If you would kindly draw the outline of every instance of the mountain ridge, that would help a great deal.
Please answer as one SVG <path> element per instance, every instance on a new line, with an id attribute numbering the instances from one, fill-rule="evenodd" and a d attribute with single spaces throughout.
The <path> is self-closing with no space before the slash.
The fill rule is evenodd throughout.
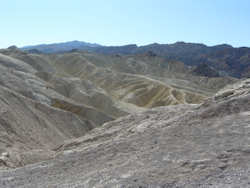
<path id="1" fill-rule="evenodd" d="M 115 55 L 126 55 L 143 54 L 149 52 L 149 51 L 156 55 L 164 58 L 167 60 L 180 61 L 189 66 L 198 66 L 201 64 L 205 63 L 217 71 L 220 75 L 224 76 L 225 75 L 232 76 L 237 78 L 250 77 L 250 48 L 244 47 L 235 48 L 227 44 L 223 44 L 212 46 L 208 46 L 204 44 L 194 43 L 177 42 L 173 44 L 161 44 L 155 43 L 147 45 L 142 46 L 138 46 L 135 44 L 126 45 L 122 46 L 91 46 L 87 45 L 83 46 L 74 46 L 57 48 L 58 47 L 53 48 L 53 45 L 40 48 L 39 46 L 35 46 L 27 48 L 20 48 L 23 50 L 38 50 L 37 52 L 47 53 L 51 54 L 56 53 L 63 53 L 73 51 L 86 51 L 100 54 Z M 60 43 L 56 45 L 60 45 Z"/>
<path id="2" fill-rule="evenodd" d="M 95 47 L 99 47 L 102 46 L 96 43 L 92 43 L 75 40 L 74 41 L 62 42 L 46 44 L 30 45 L 22 47 L 19 49 L 26 50 L 33 50 L 35 49 L 41 52 L 46 53 L 54 53 L 62 51 L 69 51 L 74 49 L 78 49 Z"/>

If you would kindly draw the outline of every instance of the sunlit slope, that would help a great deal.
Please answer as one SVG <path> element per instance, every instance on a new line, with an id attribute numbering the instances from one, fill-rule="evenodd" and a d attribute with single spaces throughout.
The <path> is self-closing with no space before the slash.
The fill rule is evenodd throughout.
<path id="1" fill-rule="evenodd" d="M 55 55 L 51 57 L 51 61 L 56 68 L 58 76 L 72 77 L 77 77 L 83 80 L 89 80 L 96 85 L 104 90 L 114 99 L 119 100 L 142 107 L 151 107 L 168 105 L 172 104 L 189 103 L 200 103 L 205 96 L 209 95 L 209 92 L 204 92 L 196 93 L 194 88 L 188 88 L 187 83 L 179 86 L 170 80 L 177 79 L 175 78 L 164 78 L 168 81 L 160 81 L 161 76 L 156 79 L 152 78 L 154 74 L 146 73 L 137 74 L 131 73 L 127 70 L 115 68 L 114 62 L 109 63 L 108 59 L 103 64 L 99 61 L 94 61 L 92 56 L 89 60 L 89 55 L 84 55 L 77 53 L 73 53 L 71 54 Z M 176 74 L 180 74 L 182 67 L 177 62 L 176 68 L 171 65 L 168 67 L 179 70 Z M 168 73 L 161 70 L 163 68 L 157 68 L 163 73 L 159 74 L 163 76 Z M 150 67 L 146 62 L 143 62 L 144 65 Z M 169 71 L 173 76 L 174 71 L 170 72 L 171 68 Z M 118 56 L 113 58 L 119 58 Z"/>
<path id="2" fill-rule="evenodd" d="M 123 56 L 117 55 L 105 55 L 82 52 L 76 52 L 60 54 L 50 54 L 52 55 L 39 54 L 17 53 L 9 52 L 8 55 L 29 62 L 27 63 L 37 70 L 36 75 L 48 83 L 57 92 L 66 97 L 85 105 L 92 107 L 113 118 L 119 117 L 133 111 L 142 110 L 137 107 L 145 107 L 150 108 L 152 107 L 186 103 L 199 103 L 208 96 L 210 96 L 226 84 L 234 82 L 234 80 L 229 78 L 209 78 L 192 75 L 192 69 L 179 62 L 170 62 L 153 54 L 149 53 L 138 55 Z M 56 105 L 61 107 L 65 105 Z"/>

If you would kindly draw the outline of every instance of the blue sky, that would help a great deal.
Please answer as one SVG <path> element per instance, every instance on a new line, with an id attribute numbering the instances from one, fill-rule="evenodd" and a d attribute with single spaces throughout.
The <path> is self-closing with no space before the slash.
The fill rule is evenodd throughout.
<path id="1" fill-rule="evenodd" d="M 236 46 L 250 46 L 250 0 L 43 0 L 39 1 L 31 0 L 9 0 L 1 2 L 0 17 L 1 21 L 0 34 L 0 48 L 7 47 L 14 44 L 18 46 L 45 43 L 49 43 L 76 40 L 99 43 L 105 45 L 122 45 L 131 43 L 141 45 L 157 42 L 160 43 L 173 43 L 177 41 L 196 42 L 211 45 L 226 43 Z"/>

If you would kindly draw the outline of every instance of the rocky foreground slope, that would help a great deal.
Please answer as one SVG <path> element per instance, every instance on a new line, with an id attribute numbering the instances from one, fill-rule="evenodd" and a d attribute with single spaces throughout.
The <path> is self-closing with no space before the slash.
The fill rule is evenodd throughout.
<path id="1" fill-rule="evenodd" d="M 119 187 L 214 187 L 250 187 L 250 84 L 250 80 L 246 80 L 226 88 L 200 105 L 183 104 L 174 106 L 156 108 L 143 112 L 130 115 L 105 124 L 101 127 L 93 130 L 88 134 L 77 139 L 69 140 L 55 149 L 56 154 L 54 159 L 12 170 L 0 171 L 0 187 Z"/>

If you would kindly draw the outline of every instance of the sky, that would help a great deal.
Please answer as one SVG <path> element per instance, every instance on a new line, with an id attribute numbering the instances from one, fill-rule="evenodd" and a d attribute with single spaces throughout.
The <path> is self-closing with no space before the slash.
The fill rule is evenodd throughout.
<path id="1" fill-rule="evenodd" d="M 214 45 L 227 43 L 237 47 L 242 46 L 246 46 L 250 47 L 250 0 L 43 0 L 39 1 L 31 0 L 8 0 L 1 2 L 0 13 L 0 48 L 5 48 L 11 45 L 24 46 L 45 43 L 63 42 L 68 41 L 77 40 L 106 45 L 120 45 L 133 44 L 144 45 L 152 43 L 173 43 L 179 41 L 202 43 L 209 45 Z"/>

